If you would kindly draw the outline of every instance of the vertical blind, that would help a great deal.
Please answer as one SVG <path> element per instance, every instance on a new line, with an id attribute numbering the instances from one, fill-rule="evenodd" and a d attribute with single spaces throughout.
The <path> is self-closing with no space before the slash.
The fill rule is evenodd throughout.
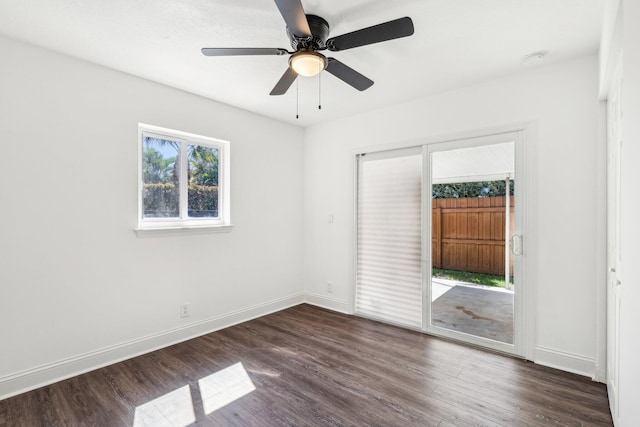
<path id="1" fill-rule="evenodd" d="M 422 328 L 422 297 L 421 238 L 422 216 L 421 212 L 422 176 L 422 154 L 402 152 L 360 156 L 358 167 L 357 227 L 356 313 L 410 327 Z"/>

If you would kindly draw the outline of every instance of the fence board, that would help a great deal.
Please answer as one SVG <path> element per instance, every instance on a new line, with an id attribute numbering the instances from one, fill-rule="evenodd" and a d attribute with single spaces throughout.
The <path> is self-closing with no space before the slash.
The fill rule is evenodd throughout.
<path id="1" fill-rule="evenodd" d="M 468 234 L 467 232 L 468 239 L 478 240 L 479 232 L 479 213 L 473 212 L 468 213 Z"/>
<path id="2" fill-rule="evenodd" d="M 432 222 L 433 226 L 432 235 L 432 263 L 434 268 L 448 269 L 490 274 L 503 275 L 505 270 L 505 207 L 506 199 L 503 195 L 498 197 L 446 199 L 432 199 Z M 513 232 L 514 199 L 511 195 L 510 202 L 511 229 L 510 236 Z M 513 275 L 513 257 L 510 268 Z"/>

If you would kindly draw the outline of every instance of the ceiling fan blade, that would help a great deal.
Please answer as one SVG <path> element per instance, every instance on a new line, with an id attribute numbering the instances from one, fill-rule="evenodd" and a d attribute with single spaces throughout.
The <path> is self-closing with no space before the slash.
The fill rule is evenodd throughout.
<path id="1" fill-rule="evenodd" d="M 374 82 L 368 78 L 334 58 L 328 58 L 328 64 L 326 71 L 358 90 L 363 91 L 372 86 Z"/>
<path id="2" fill-rule="evenodd" d="M 274 0 L 287 26 L 292 34 L 299 37 L 311 37 L 312 35 L 303 7 L 300 0 Z"/>
<path id="3" fill-rule="evenodd" d="M 270 93 L 270 95 L 282 95 L 286 93 L 290 86 L 291 86 L 298 76 L 289 66 L 287 69 Z"/>
<path id="4" fill-rule="evenodd" d="M 287 50 L 279 48 L 202 48 L 201 51 L 206 56 L 230 56 L 253 55 L 279 55 L 277 56 L 288 54 Z"/>
<path id="5" fill-rule="evenodd" d="M 408 17 L 398 19 L 345 34 L 331 38 L 326 42 L 327 46 L 330 51 L 339 51 L 395 39 L 410 36 L 414 33 L 414 28 L 412 20 Z"/>

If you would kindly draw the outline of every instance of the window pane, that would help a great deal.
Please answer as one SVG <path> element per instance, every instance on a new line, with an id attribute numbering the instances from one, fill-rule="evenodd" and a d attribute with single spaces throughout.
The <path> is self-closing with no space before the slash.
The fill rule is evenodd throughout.
<path id="1" fill-rule="evenodd" d="M 179 217 L 179 179 L 180 167 L 179 162 L 180 142 L 144 136 L 143 153 L 143 212 L 144 218 L 156 218 Z"/>
<path id="2" fill-rule="evenodd" d="M 188 144 L 189 162 L 188 210 L 188 217 L 218 217 L 218 182 L 219 160 L 219 152 L 218 148 Z"/>

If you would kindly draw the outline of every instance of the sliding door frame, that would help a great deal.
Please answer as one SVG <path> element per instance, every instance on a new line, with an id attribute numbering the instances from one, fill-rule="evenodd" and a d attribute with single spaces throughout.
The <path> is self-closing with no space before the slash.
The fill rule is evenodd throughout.
<path id="1" fill-rule="evenodd" d="M 518 133 L 515 152 L 516 169 L 519 176 L 515 184 L 516 204 L 515 208 L 521 215 L 516 232 L 522 236 L 522 255 L 520 255 L 520 266 L 516 270 L 518 278 L 514 277 L 514 282 L 520 286 L 520 298 L 513 310 L 517 310 L 520 314 L 514 327 L 518 328 L 513 348 L 494 349 L 531 360 L 535 359 L 535 310 L 536 306 L 535 293 L 532 285 L 536 279 L 535 269 L 530 268 L 536 264 L 535 249 L 538 240 L 534 232 L 536 223 L 531 202 L 537 199 L 537 185 L 530 175 L 537 165 L 533 147 L 538 136 L 538 123 L 531 121 L 486 129 L 405 141 L 351 150 L 352 173 L 352 215 L 351 268 L 352 286 L 350 286 L 349 303 L 351 314 L 362 317 L 356 311 L 356 304 L 358 221 L 358 158 L 363 154 L 417 147 L 422 147 L 423 151 L 434 145 L 481 138 L 489 138 L 496 135 L 511 133 Z M 430 291 L 427 282 L 431 276 L 431 244 L 423 252 L 423 265 L 423 297 L 426 306 L 426 297 L 430 302 Z M 422 244 L 430 243 L 431 215 L 426 215 L 430 210 L 423 209 L 423 215 L 427 216 L 428 222 L 423 222 L 423 231 Z M 431 335 L 436 335 L 426 327 L 427 316 L 423 314 L 423 326 L 419 331 Z M 423 177 L 430 179 L 431 170 L 423 170 Z M 424 232 L 430 233 L 425 241 Z M 476 344 L 486 347 L 484 342 Z M 427 198 L 430 207 L 431 196 Z M 427 192 L 431 189 L 430 183 Z"/>
<path id="2" fill-rule="evenodd" d="M 524 194 L 523 163 L 523 148 L 524 136 L 523 131 L 517 132 L 508 132 L 423 145 L 423 216 L 422 239 L 423 273 L 422 277 L 424 298 L 423 303 L 423 331 L 430 334 L 452 339 L 522 357 L 524 356 L 524 318 L 525 304 L 523 255 L 510 254 L 514 259 L 514 343 L 510 344 L 431 325 L 432 291 L 432 211 L 432 154 L 452 150 L 470 148 L 510 142 L 514 142 L 514 166 L 515 170 L 514 191 L 514 235 L 524 236 L 524 198 L 519 195 Z M 505 246 L 505 251 L 512 249 Z"/>

